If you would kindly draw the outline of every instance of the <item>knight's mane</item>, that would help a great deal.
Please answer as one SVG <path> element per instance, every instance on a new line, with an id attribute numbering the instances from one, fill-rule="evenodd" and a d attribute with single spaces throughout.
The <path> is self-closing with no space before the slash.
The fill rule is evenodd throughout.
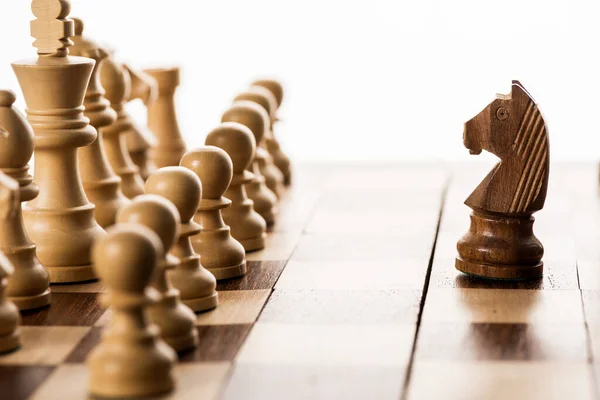
<path id="1" fill-rule="evenodd" d="M 509 211 L 513 213 L 525 212 L 531 204 L 537 197 L 542 187 L 544 181 L 543 177 L 546 167 L 546 161 L 548 157 L 548 140 L 545 122 L 542 115 L 535 102 L 530 98 L 523 117 L 518 128 L 513 145 L 513 155 L 521 160 L 523 166 L 521 172 L 520 178 Z"/>

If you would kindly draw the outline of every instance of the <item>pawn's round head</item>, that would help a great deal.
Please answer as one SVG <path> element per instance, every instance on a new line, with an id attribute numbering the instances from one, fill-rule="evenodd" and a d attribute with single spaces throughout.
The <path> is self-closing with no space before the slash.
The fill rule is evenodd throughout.
<path id="1" fill-rule="evenodd" d="M 204 190 L 204 198 L 209 199 L 220 199 L 228 188 L 233 176 L 233 165 L 230 157 L 223 149 L 213 146 L 203 146 L 186 153 L 181 160 L 180 165 L 188 169 L 194 174 L 203 182 Z"/>
<path id="2" fill-rule="evenodd" d="M 145 194 L 137 197 L 130 203 L 119 210 L 116 217 L 116 223 L 131 223 L 143 225 L 156 233 L 161 241 L 165 252 L 168 252 L 178 237 L 181 219 L 178 211 L 173 203 L 161 196 L 153 194 Z"/>
<path id="3" fill-rule="evenodd" d="M 170 201 L 178 210 L 182 222 L 187 223 L 192 219 L 197 209 L 202 196 L 202 183 L 196 174 L 186 168 L 174 166 L 160 169 L 149 177 L 145 185 L 146 193 L 158 195 L 163 197 Z"/>
<path id="4" fill-rule="evenodd" d="M 206 146 L 214 146 L 223 149 L 229 156 L 232 162 L 233 168 L 233 173 L 237 175 L 241 174 L 249 167 L 255 156 L 256 148 L 256 142 L 254 136 L 248 127 L 239 123 L 233 122 L 226 122 L 221 124 L 207 135 L 205 142 Z"/>
<path id="5" fill-rule="evenodd" d="M 74 30 L 75 36 L 80 36 L 83 34 L 84 28 L 84 24 L 82 20 L 78 18 L 71 18 L 74 22 Z"/>
<path id="6" fill-rule="evenodd" d="M 34 150 L 34 134 L 30 125 L 25 118 L 13 105 L 16 99 L 15 94 L 9 90 L 0 90 L 0 168 L 22 168 L 29 162 Z"/>
<path id="7" fill-rule="evenodd" d="M 108 229 L 107 234 L 94 243 L 92 254 L 95 271 L 106 286 L 112 290 L 142 293 L 151 280 L 158 262 L 164 255 L 163 245 L 158 236 L 150 228 L 137 224 L 119 224 Z"/>
<path id="8" fill-rule="evenodd" d="M 258 104 L 264 108 L 269 116 L 269 125 L 274 119 L 275 113 L 277 109 L 277 101 L 275 97 L 269 90 L 264 87 L 260 86 L 251 86 L 251 87 L 242 92 L 235 97 L 234 101 L 251 101 Z"/>
<path id="9" fill-rule="evenodd" d="M 266 110 L 255 102 L 245 100 L 243 101 L 236 101 L 231 106 L 222 116 L 222 122 L 237 122 L 248 127 L 254 135 L 257 145 L 260 145 L 270 124 L 270 118 Z"/>
<path id="10" fill-rule="evenodd" d="M 252 85 L 264 87 L 270 91 L 275 97 L 277 101 L 277 109 L 281 106 L 284 96 L 284 92 L 283 85 L 278 81 L 271 79 L 265 79 L 261 80 L 258 80 L 252 83 L 254 84 Z"/>

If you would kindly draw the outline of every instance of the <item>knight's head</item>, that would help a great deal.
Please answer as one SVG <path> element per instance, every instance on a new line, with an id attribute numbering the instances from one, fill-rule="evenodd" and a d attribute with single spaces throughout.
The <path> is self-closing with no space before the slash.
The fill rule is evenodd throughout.
<path id="1" fill-rule="evenodd" d="M 518 81 L 513 81 L 511 93 L 507 95 L 498 95 L 489 105 L 473 118 L 465 123 L 463 140 L 465 145 L 472 154 L 479 154 L 482 150 L 486 150 L 502 158 L 509 156 L 513 149 L 520 123 L 523 119 L 524 115 L 533 99 Z"/>

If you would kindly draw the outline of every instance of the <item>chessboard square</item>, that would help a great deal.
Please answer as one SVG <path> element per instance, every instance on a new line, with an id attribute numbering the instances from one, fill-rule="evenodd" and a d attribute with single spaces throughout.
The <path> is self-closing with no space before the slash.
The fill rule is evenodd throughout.
<path id="1" fill-rule="evenodd" d="M 105 311 L 99 302 L 99 295 L 91 293 L 52 293 L 52 302 L 50 306 L 37 310 L 26 311 L 22 312 L 22 325 L 51 326 L 93 326 Z"/>
<path id="2" fill-rule="evenodd" d="M 86 327 L 68 327 L 56 326 L 48 327 L 24 326 L 20 328 L 21 330 L 21 348 L 17 351 L 0 357 L 0 365 L 54 365 L 59 364 L 65 360 L 65 359 L 78 344 L 81 339 L 86 335 L 90 328 Z"/>
<path id="3" fill-rule="evenodd" d="M 238 324 L 236 325 L 209 325 L 197 327 L 199 336 L 199 345 L 194 349 L 185 353 L 180 355 L 180 362 L 188 363 L 205 362 L 232 361 L 235 357 L 251 329 L 253 324 Z"/>
<path id="4" fill-rule="evenodd" d="M 400 259 L 396 262 L 372 262 L 366 261 L 360 262 L 339 262 L 299 261 L 293 260 L 288 263 L 275 286 L 275 290 L 294 290 L 303 289 L 326 290 L 378 290 L 411 289 L 423 289 L 429 261 L 428 257 L 414 258 Z"/>
<path id="5" fill-rule="evenodd" d="M 242 277 L 218 282 L 217 289 L 218 292 L 227 291 L 252 290 L 261 290 L 272 289 L 277 281 L 286 264 L 286 261 L 249 261 L 247 264 L 247 273 Z"/>
<path id="6" fill-rule="evenodd" d="M 302 235 L 302 231 L 300 229 L 290 232 L 276 232 L 274 231 L 268 234 L 265 242 L 265 246 L 264 250 L 254 251 L 246 254 L 247 261 L 267 261 L 288 260 L 291 256 L 299 241 Z"/>
<path id="7" fill-rule="evenodd" d="M 300 241 L 292 256 L 292 260 L 301 261 L 332 261 L 342 262 L 346 261 L 361 262 L 395 262 L 409 258 L 418 258 L 429 257 L 433 248 L 434 240 L 434 231 L 429 234 L 424 234 L 411 236 L 405 234 L 397 235 L 393 232 L 386 232 L 385 236 L 379 235 L 339 234 L 335 235 L 323 234 L 304 235 Z"/>
<path id="8" fill-rule="evenodd" d="M 483 289 L 458 289 L 430 288 L 424 310 L 423 320 L 433 322 L 463 322 L 486 323 L 584 323 L 584 318 L 579 290 L 553 290 L 549 291 L 539 290 Z"/>
<path id="9" fill-rule="evenodd" d="M 489 323 L 423 323 L 420 329 L 416 353 L 416 360 L 483 361 L 499 360 L 548 361 L 577 361 L 586 362 L 588 355 L 585 326 L 581 324 L 517 324 Z"/>
<path id="10" fill-rule="evenodd" d="M 258 320 L 262 323 L 303 324 L 307 325 L 324 324 L 373 325 L 400 324 L 416 324 L 420 306 L 421 290 L 412 290 L 347 291 L 307 290 L 275 290 Z"/>
<path id="11" fill-rule="evenodd" d="M 73 350 L 68 356 L 65 361 L 67 363 L 84 363 L 87 359 L 88 356 L 95 347 L 100 343 L 102 335 L 103 329 L 98 327 L 92 327 L 86 335 L 81 339 L 77 345 Z"/>
<path id="12" fill-rule="evenodd" d="M 579 289 L 578 269 L 574 260 L 567 262 L 544 262 L 544 276 L 540 279 L 526 280 L 516 281 L 487 279 L 465 274 L 455 269 L 455 258 L 443 258 L 436 253 L 433 263 L 430 282 L 431 287 L 444 288 L 469 288 L 492 289 L 520 289 L 553 290 L 575 290 Z"/>
<path id="13" fill-rule="evenodd" d="M 176 389 L 170 394 L 165 396 L 146 398 L 148 400 L 154 399 L 167 400 L 209 400 L 216 399 L 226 379 L 230 367 L 230 363 L 208 363 L 195 365 L 176 365 L 173 372 L 176 380 Z M 59 366 L 54 372 L 35 393 L 31 400 L 49 400 L 82 399 L 88 398 L 87 385 L 87 377 L 88 373 L 86 365 L 72 364 Z"/>
<path id="14" fill-rule="evenodd" d="M 219 304 L 215 309 L 197 315 L 196 325 L 214 325 L 237 324 L 251 324 L 256 321 L 271 292 L 270 288 L 264 290 L 253 290 L 225 291 L 219 292 Z"/>
<path id="15" fill-rule="evenodd" d="M 578 269 L 580 288 L 583 290 L 600 290 L 600 260 L 593 261 L 595 260 L 577 259 L 577 271 Z"/>
<path id="16" fill-rule="evenodd" d="M 390 232 L 394 232 L 394 235 L 399 236 L 403 233 L 408 236 L 416 234 L 434 236 L 438 221 L 439 204 L 435 207 L 431 207 L 422 211 L 420 209 L 403 212 L 381 209 L 365 211 L 360 209 L 352 210 L 333 210 L 320 207 L 313 215 L 305 230 L 306 234 L 356 234 L 385 236 Z M 357 215 L 360 221 L 370 221 L 370 223 L 357 223 Z"/>
<path id="17" fill-rule="evenodd" d="M 339 399 L 352 400 L 372 399 L 383 400 L 396 400 L 400 398 L 405 370 L 401 367 L 366 367 L 356 366 L 352 367 L 300 366 L 237 365 L 228 384 L 222 399 L 229 400 L 243 399 L 248 400 L 281 399 L 292 400 L 302 400 L 306 399 L 321 400 Z"/>
<path id="18" fill-rule="evenodd" d="M 487 362 L 415 361 L 411 380 L 408 391 L 408 400 L 430 399 L 461 400 L 495 400 L 516 399 L 539 400 L 559 400 L 570 399 L 585 400 L 594 398 L 592 376 L 589 365 L 583 362 L 491 361 Z"/>
<path id="19" fill-rule="evenodd" d="M 2 388 L 0 395 L 2 399 L 13 400 L 23 400 L 28 399 L 31 395 L 53 371 L 55 367 L 51 366 L 0 366 L 0 388 Z"/>
<path id="20" fill-rule="evenodd" d="M 52 293 L 102 293 L 105 289 L 103 285 L 100 281 L 91 282 L 74 284 L 52 284 L 51 289 Z"/>
<path id="21" fill-rule="evenodd" d="M 346 325 L 289 325 L 265 323 L 258 322 L 253 328 L 236 359 L 239 364 L 281 365 L 302 366 L 396 366 L 405 367 L 409 360 L 415 329 L 413 325 L 354 326 Z"/>

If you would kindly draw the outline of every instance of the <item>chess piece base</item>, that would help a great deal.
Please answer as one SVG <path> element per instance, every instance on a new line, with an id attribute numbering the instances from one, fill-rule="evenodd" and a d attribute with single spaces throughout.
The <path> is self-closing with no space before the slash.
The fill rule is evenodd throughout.
<path id="1" fill-rule="evenodd" d="M 242 263 L 236 266 L 225 267 L 223 268 L 208 269 L 208 271 L 212 273 L 218 281 L 240 277 L 246 274 L 247 270 L 247 265 L 245 260 Z"/>
<path id="2" fill-rule="evenodd" d="M 257 237 L 245 239 L 239 239 L 237 240 L 241 243 L 244 248 L 246 252 L 249 252 L 261 250 L 265 248 L 265 242 L 266 234 Z"/>
<path id="3" fill-rule="evenodd" d="M 543 261 L 534 266 L 527 265 L 523 266 L 492 265 L 465 261 L 457 257 L 455 263 L 456 269 L 466 274 L 478 277 L 499 280 L 529 280 L 538 279 L 543 276 Z"/>
<path id="4" fill-rule="evenodd" d="M 18 329 L 7 335 L 0 336 L 0 353 L 6 353 L 14 351 L 20 348 L 20 333 Z"/>
<path id="5" fill-rule="evenodd" d="M 541 261 L 543 254 L 543 246 L 533 233 L 534 218 L 530 215 L 518 216 L 509 216 L 473 211 L 471 215 L 471 224 L 469 230 L 457 243 L 458 255 L 456 259 L 455 267 L 460 271 L 471 275 L 495 279 L 518 280 L 541 278 L 543 272 L 543 265 Z"/>
<path id="6" fill-rule="evenodd" d="M 13 297 L 9 296 L 8 299 L 12 302 L 22 311 L 26 310 L 30 310 L 45 307 L 51 303 L 51 294 L 50 289 L 48 289 L 41 294 L 30 296 L 25 296 Z"/>
<path id="7" fill-rule="evenodd" d="M 210 310 L 216 308 L 218 304 L 218 294 L 219 293 L 215 292 L 208 296 L 198 298 L 186 299 L 182 299 L 183 303 L 195 312 L 201 312 Z"/>
<path id="8" fill-rule="evenodd" d="M 50 275 L 51 283 L 72 283 L 90 281 L 98 279 L 94 271 L 91 263 L 86 265 L 77 266 L 51 267 L 46 267 Z"/>
<path id="9" fill-rule="evenodd" d="M 180 353 L 185 351 L 190 350 L 198 346 L 199 340 L 196 330 L 188 334 L 180 336 L 163 337 L 163 339 L 175 352 Z"/>

